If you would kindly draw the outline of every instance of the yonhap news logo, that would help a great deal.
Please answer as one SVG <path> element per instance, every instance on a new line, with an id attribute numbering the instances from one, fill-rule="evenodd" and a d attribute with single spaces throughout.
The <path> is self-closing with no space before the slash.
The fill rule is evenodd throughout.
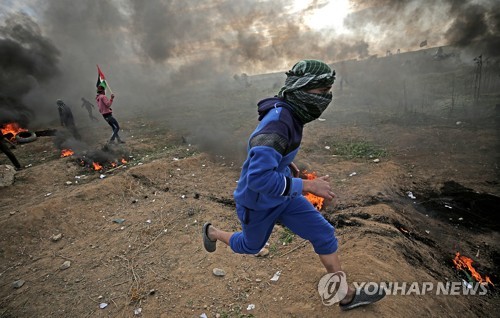
<path id="1" fill-rule="evenodd" d="M 348 291 L 348 287 L 345 273 L 341 271 L 333 273 L 329 273 L 323 276 L 319 282 L 318 287 L 318 291 L 321 297 L 323 305 L 330 306 L 341 301 L 346 296 Z"/>
<path id="2" fill-rule="evenodd" d="M 355 290 L 355 295 L 362 295 L 370 297 L 377 296 L 394 295 L 405 296 L 416 295 L 420 296 L 427 295 L 436 295 L 455 296 L 459 295 L 470 296 L 482 296 L 487 295 L 490 290 L 489 283 L 469 282 L 463 281 L 431 282 L 352 282 Z M 330 306 L 341 301 L 346 297 L 348 290 L 346 275 L 344 272 L 340 271 L 335 273 L 328 273 L 321 278 L 318 284 L 318 291 L 324 305 Z"/>

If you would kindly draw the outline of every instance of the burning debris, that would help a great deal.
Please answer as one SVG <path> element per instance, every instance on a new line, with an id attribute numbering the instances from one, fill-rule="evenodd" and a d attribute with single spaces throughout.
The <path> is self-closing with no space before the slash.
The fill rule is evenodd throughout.
<path id="1" fill-rule="evenodd" d="M 75 152 L 70 149 L 62 149 L 61 153 L 61 157 L 65 157 L 72 156 L 74 153 Z"/>
<path id="2" fill-rule="evenodd" d="M 93 158 L 91 154 L 88 154 L 81 156 L 77 159 L 81 166 L 90 168 L 96 171 L 101 171 L 101 172 L 105 170 L 109 171 L 111 170 L 125 165 L 128 162 L 123 157 L 119 159 L 118 158 L 114 159 L 101 159 L 97 160 Z"/>
<path id="3" fill-rule="evenodd" d="M 22 132 L 24 132 L 29 131 L 26 129 L 21 127 L 18 123 L 14 122 L 10 122 L 1 126 L 0 128 L 4 137 L 11 141 L 14 141 L 16 136 L 17 135 Z"/>
<path id="4" fill-rule="evenodd" d="M 315 195 L 311 193 L 307 193 L 305 196 L 306 199 L 313 204 L 313 205 L 319 212 L 323 208 L 324 198 Z M 303 175 L 302 177 L 303 179 L 312 180 L 317 178 L 317 176 L 316 172 L 313 172 L 309 173 L 305 171 L 301 174 Z"/>
<path id="5" fill-rule="evenodd" d="M 110 171 L 116 168 L 123 166 L 129 162 L 125 158 L 128 156 L 122 151 L 118 151 L 111 148 L 105 146 L 102 150 L 88 151 L 84 151 L 76 153 L 71 149 L 62 149 L 60 157 L 62 158 L 66 157 L 75 156 L 77 162 L 80 166 L 92 169 L 93 170 L 101 172 L 105 170 Z"/>
<path id="6" fill-rule="evenodd" d="M 460 254 L 459 252 L 456 252 L 455 257 L 453 260 L 456 269 L 463 272 L 467 276 L 469 283 L 476 281 L 481 284 L 495 286 L 489 277 L 485 275 L 484 278 L 480 275 L 472 265 L 474 261 L 470 258 Z"/>

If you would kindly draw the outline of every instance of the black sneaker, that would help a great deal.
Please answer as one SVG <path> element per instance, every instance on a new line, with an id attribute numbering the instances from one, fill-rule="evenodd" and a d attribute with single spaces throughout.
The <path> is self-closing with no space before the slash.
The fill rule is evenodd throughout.
<path id="1" fill-rule="evenodd" d="M 386 295 L 385 289 L 377 285 L 377 289 L 369 294 L 366 293 L 364 289 L 357 289 L 353 298 L 349 303 L 344 304 L 338 303 L 342 311 L 346 311 L 362 306 L 374 303 L 384 298 Z"/>

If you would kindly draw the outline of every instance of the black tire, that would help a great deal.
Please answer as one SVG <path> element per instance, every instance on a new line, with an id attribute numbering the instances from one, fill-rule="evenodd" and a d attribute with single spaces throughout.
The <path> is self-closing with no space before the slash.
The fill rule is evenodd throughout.
<path id="1" fill-rule="evenodd" d="M 36 140 L 37 138 L 36 134 L 33 132 L 28 131 L 24 131 L 17 134 L 16 134 L 15 138 L 18 143 L 26 143 L 31 142 Z"/>

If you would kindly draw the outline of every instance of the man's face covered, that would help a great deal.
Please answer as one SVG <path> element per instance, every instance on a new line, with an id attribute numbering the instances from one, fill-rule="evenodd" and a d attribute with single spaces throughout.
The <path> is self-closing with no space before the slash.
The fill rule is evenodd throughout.
<path id="1" fill-rule="evenodd" d="M 284 98 L 292 108 L 294 112 L 303 124 L 307 123 L 318 118 L 332 101 L 333 96 L 331 92 L 327 93 L 308 93 L 307 91 L 315 88 L 330 87 L 333 83 L 335 79 L 335 72 L 328 65 L 321 61 L 315 60 L 302 60 L 293 66 L 292 70 L 286 73 L 287 77 L 285 84 L 281 89 L 277 96 Z"/>

